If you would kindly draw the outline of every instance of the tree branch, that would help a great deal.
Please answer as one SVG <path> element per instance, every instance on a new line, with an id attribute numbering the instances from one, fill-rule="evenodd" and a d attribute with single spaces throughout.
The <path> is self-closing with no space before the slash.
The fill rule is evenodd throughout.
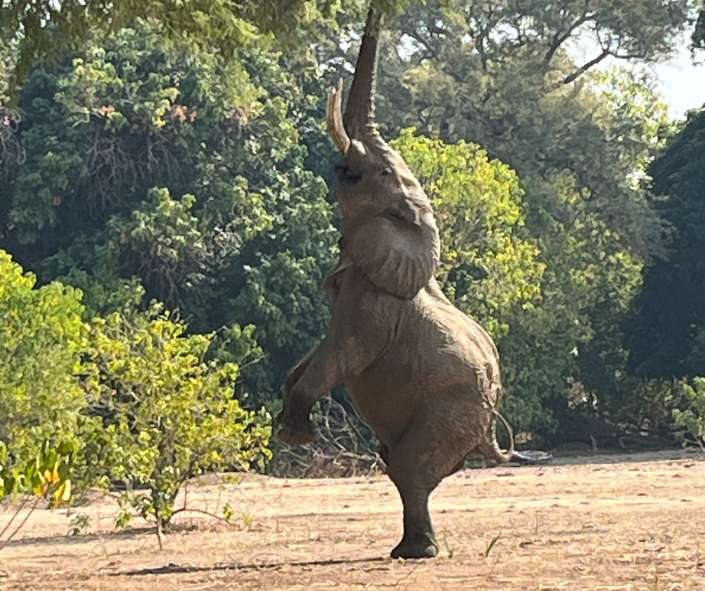
<path id="1" fill-rule="evenodd" d="M 574 81 L 585 73 L 590 69 L 605 59 L 610 53 L 609 48 L 603 49 L 599 55 L 585 63 L 572 73 L 562 79 L 561 84 L 566 85 Z"/>
<path id="2" fill-rule="evenodd" d="M 577 28 L 590 21 L 595 17 L 594 13 L 588 14 L 587 9 L 588 3 L 586 0 L 585 5 L 585 9 L 582 15 L 572 23 L 568 27 L 563 33 L 557 32 L 554 36 L 551 44 L 542 61 L 543 69 L 547 70 L 555 54 L 565 41 L 567 41 Z"/>

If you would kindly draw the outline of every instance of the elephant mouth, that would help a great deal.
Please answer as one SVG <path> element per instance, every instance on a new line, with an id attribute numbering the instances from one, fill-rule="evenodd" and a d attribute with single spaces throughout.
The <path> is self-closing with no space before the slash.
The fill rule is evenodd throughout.
<path id="1" fill-rule="evenodd" d="M 362 177 L 361 173 L 350 168 L 350 167 L 340 164 L 335 166 L 335 170 L 338 178 L 344 182 L 354 184 L 360 181 Z"/>

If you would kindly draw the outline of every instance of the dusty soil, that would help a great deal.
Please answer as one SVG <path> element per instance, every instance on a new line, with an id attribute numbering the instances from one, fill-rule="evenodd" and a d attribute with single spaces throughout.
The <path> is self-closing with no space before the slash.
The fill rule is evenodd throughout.
<path id="1" fill-rule="evenodd" d="M 233 525 L 223 524 L 201 514 L 178 515 L 179 530 L 166 536 L 162 552 L 154 535 L 143 527 L 117 532 L 111 526 L 117 509 L 111 498 L 97 498 L 77 511 L 90 516 L 90 528 L 78 535 L 66 536 L 70 520 L 65 511 L 35 511 L 18 537 L 0 552 L 0 590 L 149 590 L 344 589 L 397 587 L 401 589 L 622 590 L 705 590 L 705 456 L 678 451 L 559 460 L 543 468 L 509 467 L 463 471 L 445 480 L 431 501 L 442 556 L 432 561 L 394 561 L 386 556 L 401 534 L 400 504 L 392 484 L 383 476 L 329 480 L 287 480 L 248 476 L 239 486 L 204 484 L 190 486 L 188 505 L 210 511 L 228 501 L 239 513 Z M 0 509 L 0 529 L 10 514 L 9 507 Z"/>

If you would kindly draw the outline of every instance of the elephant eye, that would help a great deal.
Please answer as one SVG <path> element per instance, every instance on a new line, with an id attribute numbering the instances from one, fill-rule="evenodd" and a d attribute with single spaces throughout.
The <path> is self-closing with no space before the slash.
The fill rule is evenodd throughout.
<path id="1" fill-rule="evenodd" d="M 381 175 L 386 176 L 393 174 L 391 168 L 387 167 L 385 167 L 382 171 Z"/>

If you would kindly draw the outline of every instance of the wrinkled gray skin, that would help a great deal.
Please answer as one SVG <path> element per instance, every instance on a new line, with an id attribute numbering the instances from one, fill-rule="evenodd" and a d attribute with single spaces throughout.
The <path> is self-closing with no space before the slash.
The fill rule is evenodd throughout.
<path id="1" fill-rule="evenodd" d="M 414 558 L 433 557 L 438 552 L 428 508 L 429 496 L 442 479 L 461 467 L 467 454 L 474 452 L 501 463 L 513 458 L 513 448 L 502 454 L 495 440 L 495 421 L 502 391 L 497 350 L 487 331 L 448 302 L 433 276 L 439 261 L 440 243 L 431 203 L 400 155 L 389 147 L 379 135 L 374 124 L 374 93 L 379 17 L 370 12 L 344 117 L 341 113 L 341 87 L 333 91 L 329 100 L 329 130 L 343 157 L 338 171 L 336 195 L 343 219 L 341 260 L 324 283 L 332 304 L 332 317 L 328 333 L 320 344 L 292 369 L 283 390 L 284 408 L 280 420 L 279 438 L 291 444 L 310 443 L 316 438 L 309 416 L 313 403 L 336 386 L 343 383 L 382 444 L 381 454 L 387 465 L 387 473 L 399 491 L 404 509 L 402 541 L 391 552 L 392 557 Z"/>

